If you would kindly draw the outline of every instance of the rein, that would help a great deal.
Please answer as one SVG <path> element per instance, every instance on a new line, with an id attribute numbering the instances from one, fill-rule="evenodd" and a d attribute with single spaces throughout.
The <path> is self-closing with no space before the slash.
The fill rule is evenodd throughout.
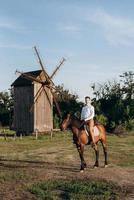
<path id="1" fill-rule="evenodd" d="M 72 117 L 71 115 L 71 126 L 73 126 L 79 129 L 80 129 L 81 125 L 80 127 L 81 123 L 81 120 L 77 118 L 77 117 L 73 115 Z"/>

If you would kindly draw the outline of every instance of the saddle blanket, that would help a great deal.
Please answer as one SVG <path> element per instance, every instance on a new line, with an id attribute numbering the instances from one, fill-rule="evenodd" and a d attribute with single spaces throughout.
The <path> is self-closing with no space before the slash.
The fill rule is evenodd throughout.
<path id="1" fill-rule="evenodd" d="M 99 130 L 96 125 L 95 127 L 94 125 L 94 136 L 99 136 L 100 134 Z"/>
<path id="2" fill-rule="evenodd" d="M 94 125 L 94 136 L 99 136 L 100 134 L 99 130 L 96 125 L 95 127 Z M 89 132 L 88 131 L 87 126 L 84 125 L 84 128 L 87 135 L 89 136 Z"/>

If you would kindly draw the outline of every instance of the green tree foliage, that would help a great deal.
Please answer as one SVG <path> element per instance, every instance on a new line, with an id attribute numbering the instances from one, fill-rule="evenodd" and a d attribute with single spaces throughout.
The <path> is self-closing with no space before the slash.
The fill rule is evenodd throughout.
<path id="1" fill-rule="evenodd" d="M 5 126 L 9 125 L 10 119 L 11 107 L 12 109 L 13 104 L 12 95 L 8 94 L 10 93 L 6 91 L 4 92 L 0 92 L 0 125 Z"/>
<path id="2" fill-rule="evenodd" d="M 94 97 L 94 103 L 96 110 L 97 115 L 100 115 L 103 120 L 106 119 L 105 122 L 107 129 L 111 131 L 111 130 L 115 129 L 118 125 L 123 125 L 127 127 L 125 128 L 132 127 L 132 123 L 134 118 L 134 73 L 130 71 L 126 72 L 121 75 L 120 76 L 121 80 L 117 82 L 115 80 L 112 82 L 109 81 L 103 84 L 94 85 L 92 86 Z"/>
<path id="3" fill-rule="evenodd" d="M 82 108 L 83 103 L 79 102 L 78 99 L 78 95 L 74 94 L 72 94 L 69 90 L 64 88 L 64 85 L 60 85 L 56 87 L 56 91 L 55 95 L 58 103 L 61 110 L 63 116 L 66 113 L 71 111 L 72 112 L 78 117 L 80 117 L 80 113 Z M 58 116 L 57 110 L 55 104 L 54 105 L 54 110 L 53 108 L 54 118 L 54 127 L 59 127 L 60 120 Z"/>

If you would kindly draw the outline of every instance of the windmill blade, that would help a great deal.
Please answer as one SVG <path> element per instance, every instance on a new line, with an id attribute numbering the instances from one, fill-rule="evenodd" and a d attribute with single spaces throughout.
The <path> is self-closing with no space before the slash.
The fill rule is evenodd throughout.
<path id="1" fill-rule="evenodd" d="M 44 82 L 42 82 L 42 81 L 27 73 L 23 73 L 17 70 L 16 69 L 16 73 L 20 74 L 21 76 L 29 80 L 39 82 L 37 83 L 44 84 Z"/>
<path id="2" fill-rule="evenodd" d="M 63 58 L 62 59 L 60 62 L 60 63 L 56 68 L 50 77 L 50 79 L 52 79 L 60 68 L 61 66 L 66 60 L 67 59 Z"/>
<path id="3" fill-rule="evenodd" d="M 48 83 L 52 83 L 54 85 L 53 81 L 51 79 L 45 70 L 42 62 L 40 56 L 36 47 L 35 45 L 34 48 L 35 51 L 40 65 L 45 77 Z"/>
<path id="4" fill-rule="evenodd" d="M 50 85 L 48 85 L 50 86 L 46 85 L 47 88 L 52 89 L 56 92 L 57 92 L 62 95 L 62 93 L 59 88 L 59 91 L 57 88 Z"/>
<path id="5" fill-rule="evenodd" d="M 43 89 L 46 95 L 50 106 L 52 107 L 51 101 L 45 88 L 45 86 L 48 88 L 50 89 L 50 85 L 49 84 L 49 88 L 48 85 L 43 85 Z M 40 75 L 39 77 L 42 82 L 42 77 Z"/>
<path id="6" fill-rule="evenodd" d="M 52 92 L 54 102 L 56 106 L 56 108 L 60 117 L 61 118 L 62 118 L 62 114 L 58 103 L 54 94 L 54 93 L 50 87 L 51 94 Z"/>
<path id="7" fill-rule="evenodd" d="M 49 104 L 51 108 L 52 106 L 50 99 L 46 90 L 44 86 L 43 89 L 45 93 L 49 103 Z"/>
<path id="8" fill-rule="evenodd" d="M 42 92 L 41 89 L 43 89 L 43 88 L 42 84 L 41 86 L 34 97 L 34 101 L 30 109 L 30 112 L 32 112 L 35 104 L 37 101 Z"/>
<path id="9" fill-rule="evenodd" d="M 55 85 L 45 70 L 40 57 L 37 49 L 35 45 L 34 49 L 38 58 L 39 63 L 43 72 L 46 79 L 46 80 L 49 84 L 46 84 L 46 88 L 47 86 L 50 90 L 53 96 L 54 103 L 55 103 L 58 113 L 60 117 L 61 118 L 62 118 L 62 114 L 58 104 L 56 100 L 55 96 L 52 90 L 52 86 L 50 84 L 51 84 L 55 86 Z M 56 72 L 58 70 L 57 68 Z M 44 86 L 43 88 L 45 89 Z"/>
<path id="10" fill-rule="evenodd" d="M 34 106 L 41 94 L 44 89 L 44 91 L 47 97 L 48 101 L 51 107 L 52 105 L 46 90 L 45 89 L 45 85 L 44 84 L 42 85 L 41 86 L 34 97 L 34 102 L 31 107 L 30 110 L 31 113 L 32 111 Z M 41 77 L 39 76 L 41 81 L 42 81 Z"/>
<path id="11" fill-rule="evenodd" d="M 46 90 L 45 89 L 44 85 L 43 87 L 42 85 L 36 94 L 35 97 L 34 102 L 31 107 L 30 110 L 30 112 L 32 112 L 35 104 L 40 96 L 41 96 L 41 94 L 43 91 L 43 89 L 45 93 L 48 100 L 50 106 L 52 107 L 52 105 Z"/>

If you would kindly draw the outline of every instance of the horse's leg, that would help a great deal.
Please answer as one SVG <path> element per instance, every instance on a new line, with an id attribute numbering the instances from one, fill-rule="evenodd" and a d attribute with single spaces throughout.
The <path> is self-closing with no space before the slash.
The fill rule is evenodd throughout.
<path id="1" fill-rule="evenodd" d="M 86 163 L 84 159 L 84 145 L 77 145 L 77 150 L 78 150 L 81 162 L 81 166 L 80 171 L 82 172 L 84 169 L 85 168 L 87 167 Z"/>
<path id="2" fill-rule="evenodd" d="M 107 167 L 108 163 L 107 158 L 107 150 L 106 143 L 103 141 L 101 141 L 102 146 L 103 148 L 105 160 L 104 166 Z"/>
<path id="3" fill-rule="evenodd" d="M 99 151 L 97 143 L 96 142 L 96 146 L 94 147 L 96 158 L 95 165 L 94 163 L 94 168 L 99 167 Z"/>

